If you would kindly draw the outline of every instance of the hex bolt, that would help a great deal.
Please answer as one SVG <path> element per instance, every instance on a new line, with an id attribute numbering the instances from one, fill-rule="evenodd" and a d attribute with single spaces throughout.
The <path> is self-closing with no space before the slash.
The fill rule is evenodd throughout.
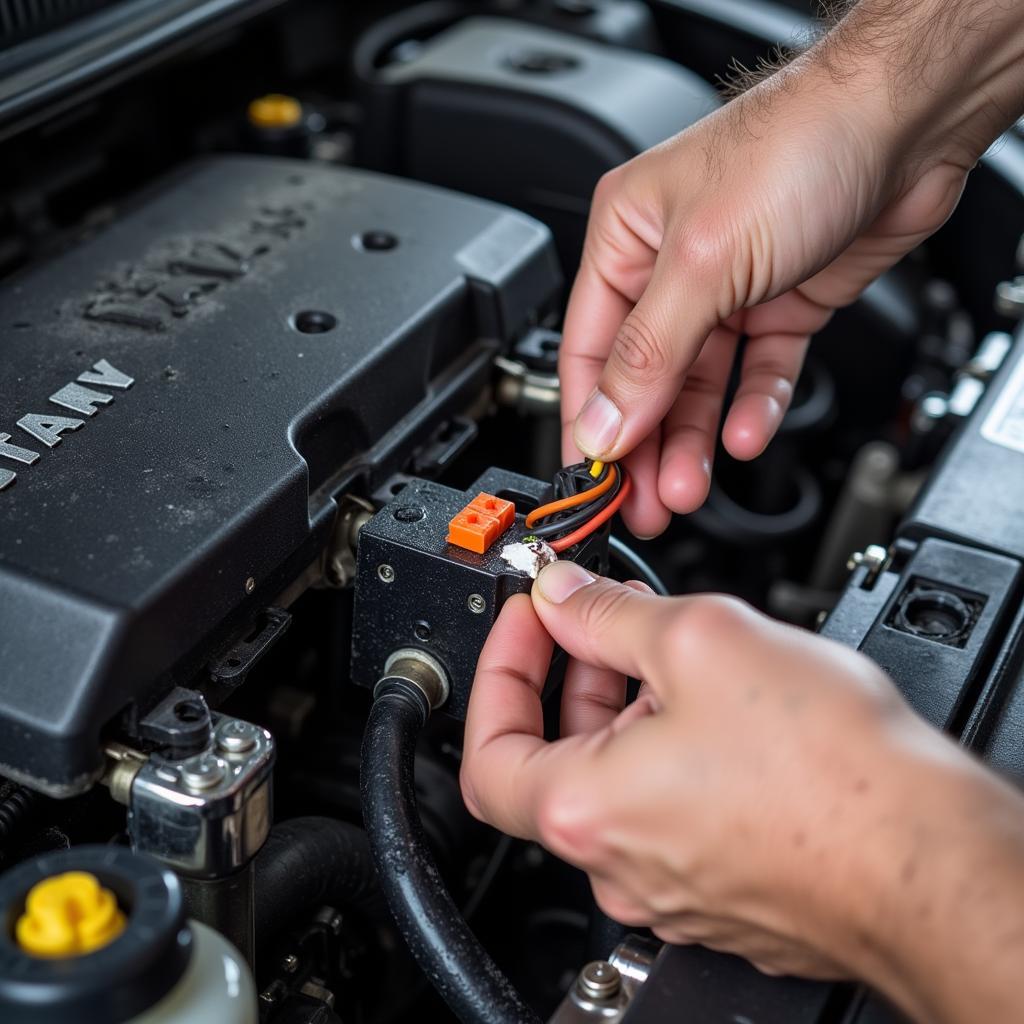
<path id="1" fill-rule="evenodd" d="M 598 960 L 588 963 L 581 971 L 577 979 L 577 991 L 580 996 L 586 999 L 596 1001 L 606 1001 L 617 995 L 621 987 L 621 976 L 617 968 L 607 961 Z"/>
<path id="2" fill-rule="evenodd" d="M 256 727 L 249 723 L 238 719 L 232 719 L 218 726 L 216 734 L 216 742 L 219 749 L 228 754 L 243 754 L 249 752 L 257 746 L 257 736 Z"/>
<path id="3" fill-rule="evenodd" d="M 388 584 L 394 582 L 396 575 L 394 568 L 388 564 L 381 564 L 377 570 L 378 577 L 383 583 Z"/>
<path id="4" fill-rule="evenodd" d="M 224 766 L 214 757 L 208 754 L 202 754 L 185 761 L 180 767 L 180 778 L 185 788 L 191 792 L 201 792 L 213 788 L 223 780 L 225 773 Z"/>
<path id="5" fill-rule="evenodd" d="M 1019 276 L 1011 280 L 1002 282 L 997 285 L 995 296 L 995 308 L 997 313 L 1008 318 L 1020 318 L 1024 313 L 1024 276 Z"/>
<path id="6" fill-rule="evenodd" d="M 853 553 L 847 563 L 847 569 L 851 571 L 860 566 L 866 566 L 873 575 L 880 572 L 888 558 L 887 549 L 880 545 L 868 545 L 864 551 Z"/>
<path id="7" fill-rule="evenodd" d="M 477 614 L 481 614 L 486 610 L 487 604 L 485 598 L 481 595 L 477 593 L 472 593 L 467 600 L 467 606 L 472 613 Z"/>
<path id="8" fill-rule="evenodd" d="M 299 965 L 299 958 L 294 954 L 286 954 L 281 961 L 281 967 L 283 971 L 290 974 L 295 972 Z"/>

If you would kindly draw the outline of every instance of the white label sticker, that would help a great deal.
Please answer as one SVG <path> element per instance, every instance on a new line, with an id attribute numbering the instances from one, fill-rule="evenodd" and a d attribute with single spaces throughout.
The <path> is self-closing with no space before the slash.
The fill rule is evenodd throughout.
<path id="1" fill-rule="evenodd" d="M 1009 380 L 982 426 L 981 434 L 987 440 L 998 445 L 1024 453 L 1024 359 L 1020 359 Z"/>

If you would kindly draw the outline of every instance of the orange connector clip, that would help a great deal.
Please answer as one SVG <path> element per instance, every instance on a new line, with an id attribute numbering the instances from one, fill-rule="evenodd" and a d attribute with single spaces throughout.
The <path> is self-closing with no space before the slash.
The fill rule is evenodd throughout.
<path id="1" fill-rule="evenodd" d="M 484 554 L 507 529 L 513 525 L 515 518 L 515 508 L 513 503 L 482 492 L 460 512 L 449 524 L 448 542 L 454 545 L 478 554 Z"/>

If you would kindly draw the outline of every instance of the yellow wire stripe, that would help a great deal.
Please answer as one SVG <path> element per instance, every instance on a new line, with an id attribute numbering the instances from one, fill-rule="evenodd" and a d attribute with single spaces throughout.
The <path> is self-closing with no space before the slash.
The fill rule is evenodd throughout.
<path id="1" fill-rule="evenodd" d="M 615 484 L 618 474 L 617 470 L 614 464 L 609 467 L 609 471 L 604 480 L 599 482 L 588 490 L 550 503 L 539 507 L 528 514 L 525 524 L 528 529 L 533 527 L 539 520 L 559 512 L 595 501 L 610 490 Z"/>

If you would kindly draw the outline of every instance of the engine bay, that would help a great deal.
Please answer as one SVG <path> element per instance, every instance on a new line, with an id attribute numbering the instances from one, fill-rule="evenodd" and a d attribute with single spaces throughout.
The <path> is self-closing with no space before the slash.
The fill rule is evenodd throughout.
<path id="1" fill-rule="evenodd" d="M 890 674 L 913 707 L 1018 784 L 1023 779 L 1024 479 L 1024 137 L 1013 129 L 984 157 L 950 222 L 817 334 L 777 439 L 751 464 L 718 453 L 708 503 L 654 540 L 638 541 L 611 519 L 628 478 L 589 462 L 561 478 L 558 352 L 567 293 L 582 248 L 591 195 L 601 175 L 713 111 L 733 61 L 749 64 L 812 31 L 811 12 L 797 3 L 607 0 L 339 5 L 326 2 L 84 3 L 64 12 L 0 1 L 0 869 L 0 1020 L 138 1020 L 193 970 L 174 935 L 200 959 L 228 953 L 254 979 L 257 1017 L 214 999 L 180 1019 L 298 1024 L 462 1019 L 514 991 L 526 1020 L 884 1024 L 896 1014 L 862 988 L 764 976 L 742 961 L 698 947 L 670 947 L 604 917 L 582 874 L 537 845 L 505 837 L 471 818 L 458 791 L 463 722 L 478 654 L 505 600 L 531 588 L 535 557 L 562 557 L 667 594 L 722 592 L 866 653 Z M 59 870 L 91 871 L 129 907 L 135 943 L 86 971 L 27 968 L 10 931 L 31 885 Z M 606 481 L 605 518 L 582 537 L 567 515 L 539 549 L 531 511 Z M 461 992 L 429 964 L 478 942 L 488 967 Z M 423 900 L 398 915 L 389 886 Z M 588 970 L 607 961 L 617 970 L 614 988 Z M 561 657 L 556 655 L 547 692 L 557 694 Z M 389 699 L 408 722 L 383 721 Z"/>

